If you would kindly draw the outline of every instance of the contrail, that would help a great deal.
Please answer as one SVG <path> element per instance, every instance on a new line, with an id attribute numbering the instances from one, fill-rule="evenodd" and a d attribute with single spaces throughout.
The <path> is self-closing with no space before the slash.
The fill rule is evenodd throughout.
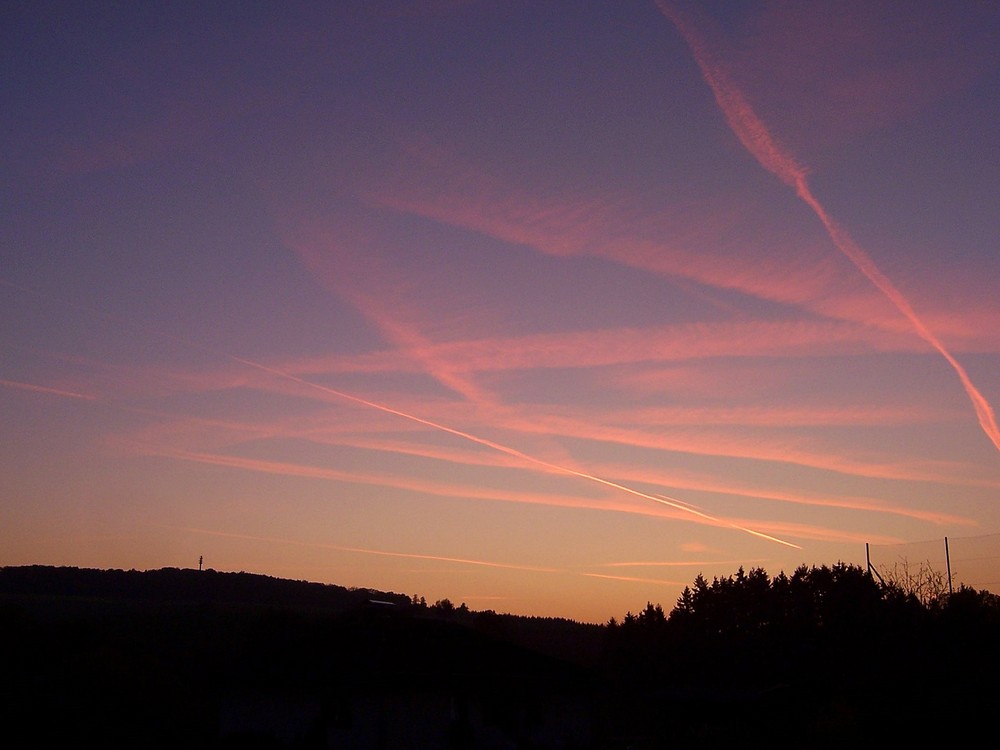
<path id="1" fill-rule="evenodd" d="M 741 526 L 727 520 L 714 517 L 680 501 L 666 496 L 657 496 L 578 470 L 545 461 L 499 443 L 342 391 L 318 384 L 284 371 L 176 336 L 135 324 L 95 308 L 74 304 L 0 278 L 0 285 L 7 286 L 72 307 L 88 311 L 154 335 L 169 339 L 183 345 L 223 357 L 243 365 L 333 396 L 450 434 L 556 472 L 574 476 L 618 490 L 637 497 L 661 504 L 703 519 L 720 526 L 726 526 L 766 540 L 796 549 L 803 549 L 799 545 Z"/>
<path id="2" fill-rule="evenodd" d="M 202 535 L 279 544 L 302 546 L 340 551 L 348 553 L 430 561 L 550 574 L 568 574 L 600 579 L 672 585 L 685 585 L 685 581 L 677 581 L 576 571 L 558 568 L 520 565 L 473 559 L 352 547 L 318 542 L 311 542 L 275 537 L 245 534 L 207 529 L 156 524 L 167 528 Z M 482 596 L 465 598 L 491 599 L 506 599 L 507 597 Z"/>
<path id="3" fill-rule="evenodd" d="M 38 393 L 76 399 L 91 400 L 97 400 L 96 396 L 88 394 L 84 394 L 27 383 L 5 380 L 0 379 L 0 386 L 16 389 L 25 390 Z"/>
<path id="4" fill-rule="evenodd" d="M 750 562 L 760 562 L 765 560 L 763 558 L 759 560 L 715 560 L 693 561 L 629 561 L 605 563 L 599 567 L 609 567 L 613 568 L 618 567 L 701 567 L 727 565 L 744 565 Z"/>
<path id="5" fill-rule="evenodd" d="M 563 573 L 567 571 L 554 568 L 519 565 L 471 559 L 370 549 L 288 539 L 235 533 L 196 528 L 168 526 L 166 527 L 197 534 L 254 541 L 312 547 L 361 554 L 462 564 L 495 568 L 547 573 Z"/>
<path id="6" fill-rule="evenodd" d="M 669 580 L 627 576 L 621 576 L 593 573 L 580 573 L 586 577 L 620 581 L 669 585 L 684 585 L 686 582 Z"/>
<path id="7" fill-rule="evenodd" d="M 806 169 L 775 142 L 766 126 L 722 68 L 714 60 L 703 40 L 688 19 L 665 0 L 656 0 L 658 8 L 676 27 L 688 45 L 728 124 L 741 143 L 761 165 L 795 190 L 797 194 L 817 215 L 833 243 L 910 322 L 917 334 L 936 350 L 956 372 L 973 406 L 982 430 L 1000 452 L 1000 433 L 993 408 L 972 382 L 964 368 L 919 317 L 907 299 L 881 271 L 870 256 L 829 215 L 809 188 Z"/>
<path id="8" fill-rule="evenodd" d="M 802 549 L 799 545 L 768 535 L 704 513 L 681 501 L 661 495 L 654 495 L 581 471 L 540 459 L 499 443 L 406 412 L 310 381 L 280 370 L 230 354 L 224 354 L 229 358 L 246 366 L 295 382 L 304 386 L 450 434 L 542 467 L 597 483 L 701 518 L 718 525 L 725 525 L 763 539 L 797 549 Z"/>

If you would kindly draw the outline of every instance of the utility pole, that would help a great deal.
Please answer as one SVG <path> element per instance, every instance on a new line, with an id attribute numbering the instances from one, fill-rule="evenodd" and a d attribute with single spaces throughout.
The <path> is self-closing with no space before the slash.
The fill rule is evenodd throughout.
<path id="1" fill-rule="evenodd" d="M 952 579 L 950 563 L 950 556 L 949 551 L 948 540 L 947 536 L 944 537 L 944 541 L 946 560 L 946 565 L 949 591 L 949 595 L 953 594 L 952 585 Z"/>
<path id="2" fill-rule="evenodd" d="M 866 552 L 866 558 L 867 568 L 869 576 L 877 577 L 880 582 L 884 587 L 885 583 L 882 577 L 872 565 L 870 557 L 870 550 L 869 543 L 866 542 L 865 546 Z"/>
<path id="3" fill-rule="evenodd" d="M 199 571 L 202 571 L 203 561 L 203 556 L 199 556 Z"/>

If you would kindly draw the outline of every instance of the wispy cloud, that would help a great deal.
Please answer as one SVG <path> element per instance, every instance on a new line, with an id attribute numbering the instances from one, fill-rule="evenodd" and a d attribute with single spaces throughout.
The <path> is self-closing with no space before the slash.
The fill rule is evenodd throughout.
<path id="1" fill-rule="evenodd" d="M 511 415 L 504 424 L 525 434 L 537 433 L 555 435 L 684 454 L 749 459 L 795 465 L 850 475 L 885 479 L 954 482 L 975 481 L 963 479 L 957 472 L 947 473 L 936 467 L 927 467 L 912 461 L 877 461 L 853 456 L 842 448 L 817 448 L 804 437 L 796 435 L 776 436 L 753 435 L 742 431 L 724 431 L 705 428 L 677 428 L 655 431 L 601 424 L 564 417 L 543 415 L 528 417 Z"/>
<path id="2" fill-rule="evenodd" d="M 367 195 L 371 203 L 433 219 L 446 224 L 470 229 L 556 257 L 588 256 L 601 258 L 671 279 L 690 280 L 711 289 L 737 292 L 753 298 L 775 302 L 828 317 L 892 331 L 903 329 L 889 304 L 880 296 L 858 288 L 841 264 L 827 255 L 816 238 L 804 246 L 800 238 L 762 237 L 753 242 L 767 247 L 768 253 L 746 253 L 747 239 L 736 240 L 725 235 L 725 210 L 718 206 L 646 207 L 640 196 L 534 195 L 462 163 L 458 156 L 450 155 L 415 161 L 412 177 L 393 176 L 386 186 Z"/>
<path id="3" fill-rule="evenodd" d="M 294 439 L 305 440 L 317 446 L 356 448 L 373 452 L 414 457 L 447 464 L 477 467 L 493 467 L 518 472 L 525 477 L 536 472 L 555 476 L 564 472 L 546 464 L 525 463 L 520 457 L 495 451 L 467 450 L 458 445 L 445 445 L 418 440 L 418 432 L 409 440 L 373 434 L 355 434 L 337 429 L 342 421 L 331 416 L 259 423 L 231 422 L 144 412 L 158 418 L 151 426 L 118 439 L 119 444 L 131 450 L 261 472 L 394 487 L 457 498 L 478 498 L 574 506 L 571 498 L 550 497 L 529 491 L 516 493 L 450 483 L 429 483 L 423 479 L 361 474 L 327 467 L 268 461 L 210 452 L 213 447 L 237 450 L 244 444 L 262 445 L 261 441 Z M 592 470 L 621 483 L 717 494 L 722 496 L 903 516 L 938 524 L 967 522 L 957 515 L 919 510 L 874 499 L 743 485 L 688 471 L 669 471 L 603 462 L 592 465 Z M 883 467 L 882 478 L 915 480 L 933 478 L 952 483 L 972 482 L 961 466 L 937 473 L 914 466 L 900 466 L 890 471 Z M 604 440 L 604 434 L 585 434 L 590 425 L 579 426 L 570 421 L 555 435 Z M 637 432 L 627 431 L 613 437 L 624 445 L 637 445 Z M 581 507 L 619 509 L 613 506 L 581 502 Z M 866 465 L 864 474 L 876 474 L 878 465 Z M 834 466 L 841 470 L 849 468 L 840 463 Z M 628 513 L 637 509 L 627 506 Z"/>
<path id="4" fill-rule="evenodd" d="M 426 360 L 438 362 L 450 375 L 561 368 L 580 369 L 632 364 L 674 363 L 716 357 L 743 358 L 783 357 L 804 358 L 821 354 L 846 354 L 873 351 L 902 352 L 924 351 L 922 347 L 914 344 L 912 337 L 842 322 L 801 319 L 785 320 L 734 320 L 640 327 L 621 327 L 456 340 L 434 343 L 425 341 L 420 349 L 425 361 L 415 359 L 408 348 L 392 348 L 350 356 L 323 356 L 286 362 L 285 366 L 300 375 L 426 371 Z"/>
<path id="5" fill-rule="evenodd" d="M 382 404 L 312 382 L 248 359 L 228 355 L 232 360 L 316 390 L 336 396 L 350 402 L 404 419 L 444 433 L 452 435 L 520 459 L 529 464 L 546 468 L 659 504 L 667 506 L 709 523 L 730 527 L 743 532 L 787 547 L 798 548 L 796 544 L 730 521 L 690 509 L 683 503 L 661 496 L 656 496 L 629 486 L 564 465 L 553 463 L 500 443 Z"/>
<path id="6" fill-rule="evenodd" d="M 689 19 L 666 0 L 657 0 L 658 7 L 676 26 L 689 46 L 700 69 L 730 127 L 744 146 L 762 166 L 795 190 L 799 198 L 811 208 L 823 225 L 833 243 L 909 322 L 915 332 L 944 358 L 957 374 L 973 406 L 982 430 L 1000 452 L 1000 434 L 993 408 L 973 383 L 964 368 L 918 315 L 907 298 L 880 269 L 868 253 L 859 246 L 844 228 L 834 221 L 812 191 L 807 180 L 807 170 L 789 153 L 779 145 L 738 88 L 734 85 L 724 69 L 719 65 Z"/>
<path id="7" fill-rule="evenodd" d="M 593 573 L 583 573 L 582 575 L 592 578 L 625 582 L 630 582 L 646 584 L 668 585 L 672 586 L 685 585 L 687 581 L 661 579 L 656 579 L 640 577 Z"/>
<path id="8" fill-rule="evenodd" d="M 404 490 L 429 495 L 462 500 L 484 500 L 547 505 L 580 510 L 595 510 L 644 515 L 676 520 L 690 520 L 712 526 L 734 529 L 790 547 L 797 546 L 741 524 L 707 514 L 674 499 L 642 492 L 608 480 L 596 480 L 612 489 L 651 501 L 660 506 L 627 502 L 612 495 L 604 499 L 591 499 L 575 495 L 556 495 L 534 491 L 520 491 L 491 488 L 480 485 L 463 485 L 412 477 L 397 477 L 384 472 L 372 474 L 287 462 L 201 452 L 159 449 L 148 446 L 136 446 L 136 450 L 144 454 L 229 468 L 273 474 L 283 476 L 372 485 Z M 592 481 L 591 476 L 581 473 L 580 477 Z"/>
<path id="9" fill-rule="evenodd" d="M 512 440 L 545 438 L 613 444 L 674 453 L 776 462 L 864 477 L 910 481 L 919 480 L 966 484 L 982 483 L 963 466 L 892 459 L 823 445 L 820 435 L 809 438 L 791 431 L 797 427 L 879 426 L 927 423 L 952 417 L 925 405 L 901 407 L 813 406 L 652 407 L 585 410 L 542 403 L 526 403 L 515 406 L 474 405 L 394 394 L 402 409 L 381 410 L 366 405 L 366 400 L 320 386 L 316 387 L 296 375 L 285 377 L 265 377 L 255 382 L 253 388 L 304 398 L 315 398 L 327 408 L 277 420 L 246 422 L 194 418 L 177 420 L 165 415 L 135 439 L 155 439 L 180 448 L 213 448 L 270 438 L 301 438 L 319 445 L 353 446 L 468 464 L 526 466 L 549 473 L 561 473 L 557 463 L 573 464 L 567 452 L 540 462 L 526 459 L 524 452 L 494 449 L 492 441 L 470 441 L 492 450 L 493 458 L 415 441 L 401 441 L 392 434 L 433 429 L 422 417 L 399 419 L 398 411 L 412 416 L 434 412 L 456 424 L 487 426 L 494 434 L 501 429 Z M 226 373 L 199 385 L 206 388 L 246 387 L 240 379 Z M 305 366 L 293 361 L 287 368 L 320 371 L 319 363 Z M 199 388 L 197 378 L 181 376 L 175 379 Z M 445 430 L 467 441 L 468 429 L 453 431 Z M 343 419 L 343 409 L 354 410 L 349 420 Z"/>
<path id="10" fill-rule="evenodd" d="M 758 560 L 746 559 L 739 560 L 735 559 L 727 560 L 707 560 L 693 561 L 689 560 L 673 561 L 625 561 L 605 563 L 600 567 L 691 567 L 734 566 L 746 565 L 755 562 L 759 562 Z"/>
<path id="11" fill-rule="evenodd" d="M 710 292 L 731 291 L 827 319 L 858 324 L 858 342 L 867 342 L 878 333 L 895 337 L 893 348 L 927 350 L 928 339 L 913 340 L 913 322 L 900 315 L 899 302 L 881 289 L 858 285 L 852 269 L 826 250 L 830 232 L 776 237 L 772 228 L 742 226 L 748 217 L 727 218 L 728 209 L 715 203 L 647 206 L 648 199 L 640 195 L 543 194 L 512 185 L 424 138 L 406 151 L 415 158 L 409 167 L 386 178 L 385 183 L 367 193 L 370 203 L 474 231 L 555 257 L 598 257 L 670 279 L 694 282 Z M 956 350 L 996 350 L 999 343 L 987 321 L 998 319 L 996 309 L 966 301 L 963 312 L 945 308 L 925 311 L 920 320 L 948 335 Z M 742 139 L 761 152 L 762 163 L 779 171 L 782 181 L 806 179 L 805 169 L 781 151 L 759 119 L 738 120 Z M 727 105 L 734 106 L 743 99 L 738 91 L 727 91 Z"/>
<path id="12" fill-rule="evenodd" d="M 407 307 L 406 291 L 409 284 L 396 278 L 395 269 L 379 261 L 376 250 L 357 237 L 351 242 L 339 237 L 327 237 L 322 244 L 293 242 L 291 246 L 318 280 L 328 289 L 349 302 L 373 323 L 393 349 L 395 358 L 402 357 L 452 391 L 474 403 L 488 403 L 492 397 L 475 383 L 470 370 L 456 370 L 450 358 L 442 357 L 438 347 L 420 330 L 426 327 L 415 321 L 420 315 L 418 311 Z"/>
<path id="13" fill-rule="evenodd" d="M 268 536 L 262 536 L 198 528 L 172 527 L 182 531 L 201 535 L 237 539 L 249 541 L 309 547 L 356 554 L 451 563 L 462 565 L 485 567 L 543 573 L 554 573 L 565 572 L 556 568 L 523 565 L 474 559 L 415 553 L 411 553 L 355 547 Z"/>

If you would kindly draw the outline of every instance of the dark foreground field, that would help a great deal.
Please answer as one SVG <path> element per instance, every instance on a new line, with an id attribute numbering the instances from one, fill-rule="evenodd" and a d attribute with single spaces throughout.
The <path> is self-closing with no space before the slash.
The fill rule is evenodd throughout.
<path id="1" fill-rule="evenodd" d="M 396 594 L 274 579 L 263 576 L 172 569 L 144 572 L 38 567 L 0 568 L 0 660 L 3 688 L 0 739 L 7 747 L 349 748 L 631 748 L 737 747 L 765 743 L 781 747 L 864 747 L 878 742 L 971 744 L 993 734 L 1000 632 L 996 597 L 965 589 L 930 608 L 877 586 L 859 570 L 839 566 L 770 580 L 760 571 L 708 584 L 700 579 L 668 615 L 656 605 L 604 626 L 472 611 L 443 602 L 428 607 Z"/>

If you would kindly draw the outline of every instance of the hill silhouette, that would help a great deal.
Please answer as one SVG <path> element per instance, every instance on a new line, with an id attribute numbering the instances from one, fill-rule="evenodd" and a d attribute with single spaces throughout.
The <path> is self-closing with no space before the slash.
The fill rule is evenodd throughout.
<path id="1" fill-rule="evenodd" d="M 698 577 L 668 614 L 657 604 L 599 627 L 567 620 L 475 612 L 444 600 L 428 606 L 406 595 L 238 573 L 168 569 L 141 572 L 36 566 L 0 568 L 0 656 L 4 669 L 0 733 L 8 746 L 95 745 L 106 747 L 265 748 L 520 748 L 731 747 L 766 742 L 773 747 L 837 747 L 885 742 L 972 741 L 993 709 L 1000 654 L 1000 607 L 995 596 L 963 588 L 928 607 L 898 589 L 877 584 L 861 569 L 838 564 L 770 578 L 760 569 L 709 582 Z"/>
<path id="2" fill-rule="evenodd" d="M 348 610 L 373 599 L 405 605 L 411 600 L 406 595 L 303 581 L 296 581 L 249 573 L 221 573 L 211 569 L 199 571 L 189 569 L 167 568 L 146 571 L 128 570 L 98 570 L 73 567 L 25 566 L 0 568 L 0 593 L 7 595 L 28 595 L 35 598 L 46 597 L 114 600 L 124 602 L 266 604 L 273 606 L 333 610 Z"/>
<path id="3" fill-rule="evenodd" d="M 256 574 L 172 569 L 133 571 L 26 566 L 0 569 L 0 643 L 6 675 L 0 734 L 29 746 L 67 743 L 119 747 L 477 747 L 472 738 L 486 734 L 501 742 L 578 734 L 584 743 L 590 732 L 584 713 L 569 728 L 552 707 L 575 704 L 597 693 L 592 666 L 600 646 L 601 627 L 563 620 L 472 612 L 443 602 L 428 607 L 397 593 L 278 579 Z"/>

